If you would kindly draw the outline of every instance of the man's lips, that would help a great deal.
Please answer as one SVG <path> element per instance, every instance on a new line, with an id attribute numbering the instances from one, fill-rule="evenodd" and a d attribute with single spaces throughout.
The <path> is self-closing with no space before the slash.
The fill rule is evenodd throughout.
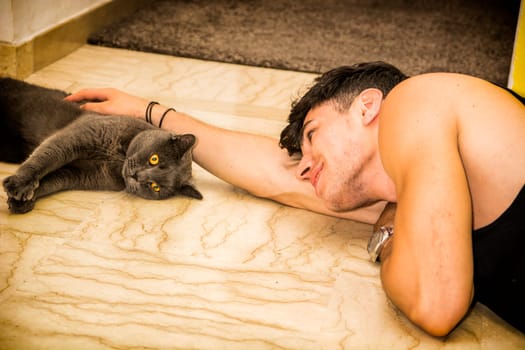
<path id="1" fill-rule="evenodd" d="M 312 170 L 310 177 L 310 181 L 312 185 L 316 191 L 317 193 L 317 185 L 319 180 L 321 169 L 322 171 L 322 164 L 321 166 L 317 166 L 316 168 Z"/>

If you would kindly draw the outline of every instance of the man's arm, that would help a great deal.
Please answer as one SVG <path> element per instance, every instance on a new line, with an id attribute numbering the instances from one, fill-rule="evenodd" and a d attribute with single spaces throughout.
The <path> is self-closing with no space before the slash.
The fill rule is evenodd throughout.
<path id="1" fill-rule="evenodd" d="M 205 169 L 220 178 L 259 197 L 268 198 L 292 206 L 330 215 L 373 224 L 384 206 L 383 202 L 369 207 L 349 212 L 337 213 L 328 210 L 321 200 L 316 197 L 313 188 L 308 181 L 299 181 L 295 176 L 296 167 L 298 160 L 288 156 L 287 152 L 279 147 L 278 140 L 268 137 L 219 128 L 203 122 L 183 113 L 170 111 L 163 120 L 162 127 L 180 134 L 191 133 L 197 137 L 197 143 L 193 150 L 194 160 Z M 137 97 L 131 96 L 114 89 L 94 89 L 81 91 L 66 98 L 71 101 L 99 101 L 84 104 L 83 108 L 100 113 L 128 115 L 143 119 L 148 101 Z M 156 104 L 152 109 L 151 118 L 153 124 L 158 125 L 166 107 Z"/>
<path id="2" fill-rule="evenodd" d="M 394 304 L 416 324 L 431 334 L 441 336 L 451 331 L 468 311 L 473 296 L 473 270 L 471 237 L 472 213 L 469 189 L 458 147 L 458 133 L 454 112 L 446 102 L 446 94 L 428 91 L 428 86 L 418 79 L 411 78 L 393 90 L 385 102 L 380 129 L 380 149 L 385 168 L 395 183 L 397 195 L 397 209 L 394 224 L 396 231 L 381 253 L 381 277 L 385 291 Z M 388 133 L 388 137 L 382 137 L 381 133 Z M 435 84 L 439 90 L 439 80 Z"/>
<path id="3" fill-rule="evenodd" d="M 381 208 L 381 204 L 371 207 L 351 212 L 337 213 L 328 210 L 321 200 L 315 196 L 314 189 L 308 181 L 300 181 L 295 175 L 298 160 L 290 157 L 286 150 L 280 148 L 277 140 L 269 137 L 222 129 L 202 122 L 182 113 L 170 112 L 162 126 L 167 129 L 182 133 L 192 133 L 196 135 L 198 140 L 194 152 L 195 161 L 216 176 L 233 185 L 246 190 L 256 196 L 271 199 L 284 204 L 325 214 L 371 223 L 375 222 L 378 212 Z"/>

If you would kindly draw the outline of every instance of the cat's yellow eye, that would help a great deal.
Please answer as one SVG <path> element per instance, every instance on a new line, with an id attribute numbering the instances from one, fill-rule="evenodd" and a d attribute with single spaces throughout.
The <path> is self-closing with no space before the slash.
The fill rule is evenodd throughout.
<path id="1" fill-rule="evenodd" d="M 156 182 L 152 182 L 150 185 L 150 187 L 154 192 L 158 192 L 160 191 L 160 187 Z"/>
<path id="2" fill-rule="evenodd" d="M 149 164 L 152 165 L 157 165 L 159 162 L 159 156 L 156 154 L 154 154 L 150 156 L 149 160 Z"/>

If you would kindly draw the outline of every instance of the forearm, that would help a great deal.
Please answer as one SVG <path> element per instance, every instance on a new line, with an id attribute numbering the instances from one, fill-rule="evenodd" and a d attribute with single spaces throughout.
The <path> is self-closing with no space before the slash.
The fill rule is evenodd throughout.
<path id="1" fill-rule="evenodd" d="M 171 110 L 166 113 L 169 108 L 153 103 L 152 108 L 148 108 L 149 102 L 142 98 L 130 95 L 116 89 L 106 88 L 104 89 L 84 89 L 65 98 L 69 101 L 80 103 L 83 109 L 104 114 L 127 115 L 145 120 L 158 127 L 162 122 L 162 129 L 171 130 L 178 134 L 194 134 L 198 140 L 192 152 L 195 162 L 216 176 L 257 196 L 272 199 L 284 204 L 333 216 L 369 223 L 375 223 L 384 206 L 384 202 L 347 212 L 333 212 L 327 209 L 323 202 L 315 196 L 313 188 L 308 181 L 302 181 L 294 177 L 298 160 L 289 157 L 286 151 L 280 148 L 277 139 L 219 128 L 200 121 L 188 115 Z"/>
<path id="2" fill-rule="evenodd" d="M 329 211 L 320 199 L 316 197 L 313 188 L 308 181 L 299 181 L 295 176 L 296 167 L 298 160 L 289 156 L 286 150 L 281 149 L 277 140 L 269 137 L 224 129 L 203 122 L 183 113 L 171 111 L 164 117 L 162 127 L 180 134 L 191 133 L 197 137 L 197 142 L 193 152 L 195 162 L 214 175 L 235 186 L 243 189 L 256 196 L 271 199 L 284 204 L 325 214 L 370 223 L 374 223 L 385 204 L 381 203 L 354 211 L 339 213 Z M 154 125 L 158 125 L 166 107 L 156 106 L 152 111 L 151 120 Z"/>
<path id="3" fill-rule="evenodd" d="M 229 183 L 246 190 L 255 195 L 265 197 L 271 196 L 273 189 L 279 188 L 278 184 L 272 184 L 275 178 L 280 178 L 287 176 L 285 166 L 292 161 L 283 149 L 279 147 L 278 140 L 263 136 L 224 129 L 203 122 L 184 113 L 169 111 L 164 118 L 162 128 L 174 131 L 179 134 L 191 133 L 197 137 L 197 142 L 193 150 L 193 156 L 196 163 L 211 173 Z M 166 108 L 162 106 L 155 106 L 152 111 L 152 124 L 157 126 Z"/>
<path id="4" fill-rule="evenodd" d="M 454 264 L 454 261 L 464 259 L 455 259 L 445 252 L 443 245 L 436 242 L 426 246 L 421 245 L 417 246 L 412 243 L 407 243 L 406 239 L 401 240 L 399 235 L 403 235 L 403 227 L 400 228 L 398 223 L 395 232 L 391 239 L 386 242 L 380 255 L 381 263 L 381 278 L 383 287 L 387 295 L 396 306 L 412 321 L 430 334 L 440 336 L 448 334 L 458 323 L 468 310 L 472 297 L 471 281 L 463 280 L 460 276 L 469 275 L 469 267 L 467 262 L 459 262 L 457 267 L 439 269 L 445 265 Z M 438 270 L 446 270 L 453 271 L 447 274 Z"/>
<path id="5" fill-rule="evenodd" d="M 401 219 L 407 214 L 399 211 L 399 217 L 396 219 L 397 203 L 388 203 L 375 226 L 376 231 L 382 226 L 389 226 L 394 227 L 394 233 L 384 244 L 380 253 L 381 269 L 381 278 L 384 290 L 393 303 L 412 321 L 431 334 L 436 335 L 445 335 L 457 324 L 469 305 L 468 301 L 463 301 L 462 292 L 453 292 L 460 283 L 453 283 L 453 276 L 449 274 L 435 273 L 433 268 L 436 264 L 443 265 L 446 258 L 440 254 L 446 249 L 441 243 L 433 242 L 432 235 L 426 232 L 414 238 L 425 237 L 422 244 L 416 245 L 411 238 L 407 240 L 407 228 Z M 450 254 L 444 254 L 448 256 L 447 264 L 451 261 Z M 460 268 L 454 268 L 455 272 L 460 272 Z M 435 246 L 443 247 L 436 251 Z M 439 256 L 436 263 L 434 256 Z M 461 264 L 463 268 L 468 264 Z M 412 210 L 408 213 L 413 214 Z M 460 287 L 460 291 L 464 288 Z"/>

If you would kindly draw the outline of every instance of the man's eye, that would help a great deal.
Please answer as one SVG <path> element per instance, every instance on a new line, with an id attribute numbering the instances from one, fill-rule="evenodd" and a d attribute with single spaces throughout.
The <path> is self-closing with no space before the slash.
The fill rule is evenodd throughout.
<path id="1" fill-rule="evenodd" d="M 307 132 L 307 137 L 308 141 L 311 141 L 312 139 L 313 134 L 313 130 Z"/>

